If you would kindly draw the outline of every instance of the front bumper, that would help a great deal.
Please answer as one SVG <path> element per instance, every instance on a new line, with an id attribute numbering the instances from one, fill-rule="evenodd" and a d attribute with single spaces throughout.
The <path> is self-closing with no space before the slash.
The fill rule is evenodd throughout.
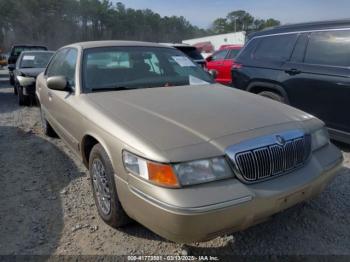
<path id="1" fill-rule="evenodd" d="M 36 88 L 35 85 L 31 85 L 33 86 L 27 86 L 23 88 L 23 95 L 28 96 L 35 97 L 35 92 Z"/>
<path id="2" fill-rule="evenodd" d="M 116 177 L 118 194 L 125 211 L 134 219 L 164 238 L 177 242 L 186 243 L 211 239 L 224 234 L 242 230 L 265 220 L 271 216 L 296 204 L 318 195 L 330 182 L 340 170 L 343 157 L 340 151 L 333 144 L 313 153 L 310 160 L 303 168 L 281 177 L 267 181 L 251 185 L 244 184 L 236 179 L 231 179 L 183 189 L 166 189 L 157 187 L 147 188 L 143 181 L 133 178 L 128 182 Z"/>

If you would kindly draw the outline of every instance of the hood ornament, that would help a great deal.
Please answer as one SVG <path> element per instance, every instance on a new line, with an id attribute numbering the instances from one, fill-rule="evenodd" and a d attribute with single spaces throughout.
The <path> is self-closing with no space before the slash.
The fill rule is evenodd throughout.
<path id="1" fill-rule="evenodd" d="M 278 135 L 277 134 L 276 139 L 277 143 L 281 146 L 284 146 L 286 143 L 286 141 L 282 136 Z"/>

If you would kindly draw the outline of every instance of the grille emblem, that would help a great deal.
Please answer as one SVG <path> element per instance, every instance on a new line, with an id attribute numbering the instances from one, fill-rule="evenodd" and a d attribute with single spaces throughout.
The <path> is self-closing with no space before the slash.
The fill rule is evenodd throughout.
<path id="1" fill-rule="evenodd" d="M 285 139 L 281 136 L 279 135 L 277 135 L 276 138 L 277 144 L 281 145 L 279 146 L 284 146 L 286 143 Z"/>

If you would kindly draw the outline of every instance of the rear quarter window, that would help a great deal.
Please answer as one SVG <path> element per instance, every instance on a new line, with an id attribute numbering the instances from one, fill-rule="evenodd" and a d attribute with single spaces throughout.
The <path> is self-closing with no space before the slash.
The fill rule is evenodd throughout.
<path id="1" fill-rule="evenodd" d="M 350 66 L 350 31 L 349 30 L 345 31 L 339 31 L 317 32 L 311 33 L 305 57 L 305 63 L 310 64 L 327 65 L 331 66 L 348 67 Z"/>
<path id="2" fill-rule="evenodd" d="M 296 34 L 287 34 L 285 35 L 267 36 L 261 38 L 252 58 L 256 60 L 282 61 L 286 61 L 289 60 L 296 42 L 297 36 Z"/>

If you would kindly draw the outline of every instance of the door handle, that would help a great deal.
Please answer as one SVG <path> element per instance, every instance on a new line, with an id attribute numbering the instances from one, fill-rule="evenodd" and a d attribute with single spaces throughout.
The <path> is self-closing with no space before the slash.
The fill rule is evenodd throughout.
<path id="1" fill-rule="evenodd" d="M 294 68 L 292 69 L 285 70 L 286 73 L 290 75 L 296 75 L 301 73 L 301 71 L 297 69 Z"/>

